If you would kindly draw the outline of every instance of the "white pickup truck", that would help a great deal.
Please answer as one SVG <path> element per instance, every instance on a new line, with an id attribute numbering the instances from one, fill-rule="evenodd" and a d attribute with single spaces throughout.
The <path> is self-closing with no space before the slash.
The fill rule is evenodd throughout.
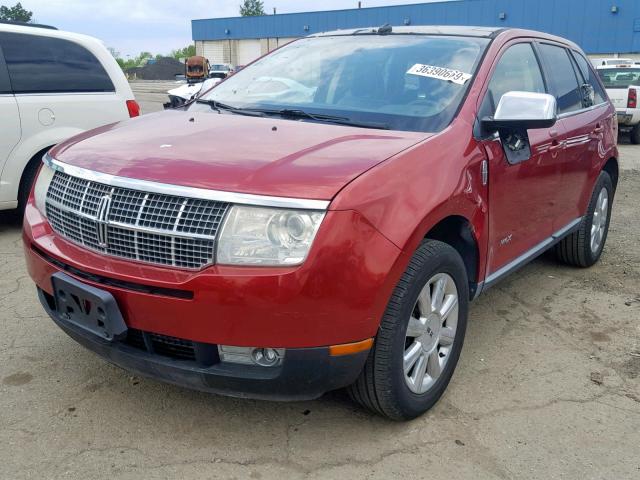
<path id="1" fill-rule="evenodd" d="M 617 111 L 618 122 L 620 131 L 629 131 L 632 144 L 640 144 L 640 106 L 638 97 L 640 93 L 640 65 L 628 64 L 623 65 L 609 66 L 601 66 L 597 67 L 597 71 L 604 84 L 606 91 Z"/>

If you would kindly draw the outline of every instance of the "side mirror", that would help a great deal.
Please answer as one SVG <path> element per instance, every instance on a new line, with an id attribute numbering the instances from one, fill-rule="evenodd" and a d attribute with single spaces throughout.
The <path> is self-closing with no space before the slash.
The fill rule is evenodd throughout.
<path id="1" fill-rule="evenodd" d="M 544 128 L 548 128 L 552 126 L 556 123 L 556 98 L 550 94 L 527 92 L 511 91 L 504 94 L 500 100 L 495 113 L 493 117 L 486 117 L 481 120 L 482 126 L 485 131 L 494 131 L 504 129 L 516 131 L 525 131 L 529 129 Z"/>

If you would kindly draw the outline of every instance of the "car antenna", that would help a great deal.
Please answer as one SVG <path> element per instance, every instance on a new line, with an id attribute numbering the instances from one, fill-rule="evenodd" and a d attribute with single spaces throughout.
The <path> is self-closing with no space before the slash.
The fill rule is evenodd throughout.
<path id="1" fill-rule="evenodd" d="M 377 34 L 380 35 L 384 35 L 392 33 L 392 26 L 387 23 L 388 24 L 386 24 L 382 26 L 377 29 Z"/>

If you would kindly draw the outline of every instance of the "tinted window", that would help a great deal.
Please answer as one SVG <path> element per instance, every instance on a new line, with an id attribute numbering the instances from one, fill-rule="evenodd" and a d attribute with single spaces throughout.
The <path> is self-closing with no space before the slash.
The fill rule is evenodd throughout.
<path id="1" fill-rule="evenodd" d="M 588 99 L 592 105 L 597 105 L 604 102 L 606 97 L 591 65 L 591 63 L 578 52 L 573 52 L 573 57 L 578 65 L 583 81 L 591 87 L 591 92 L 592 98 Z"/>
<path id="2" fill-rule="evenodd" d="M 606 88 L 616 89 L 617 88 L 625 89 L 630 86 L 640 86 L 640 68 L 613 68 L 599 69 L 598 73 Z"/>
<path id="3" fill-rule="evenodd" d="M 367 35 L 363 34 L 306 38 L 290 43 L 255 62 L 229 78 L 205 95 L 205 98 L 240 108 L 277 110 L 288 109 L 303 110 L 308 113 L 338 116 L 354 121 L 385 125 L 394 130 L 439 131 L 451 122 L 463 98 L 489 39 L 483 38 L 418 35 Z M 193 104 L 192 109 L 211 109 L 206 106 Z"/>
<path id="4" fill-rule="evenodd" d="M 493 114 L 502 96 L 509 91 L 522 91 L 540 93 L 546 93 L 544 82 L 538 62 L 530 44 L 522 43 L 510 47 L 501 57 L 493 73 L 483 107 L 483 116 Z"/>
<path id="5" fill-rule="evenodd" d="M 7 71 L 4 63 L 2 50 L 0 47 L 0 94 L 7 93 L 11 93 L 11 88 Z"/>
<path id="6" fill-rule="evenodd" d="M 557 107 L 558 113 L 565 113 L 581 109 L 583 106 L 583 102 L 581 90 L 572 62 L 566 49 L 548 44 L 540 44 L 540 50 L 544 59 L 545 64 L 549 72 L 549 76 L 552 90 L 557 99 Z"/>
<path id="7" fill-rule="evenodd" d="M 83 47 L 67 40 L 23 34 L 7 33 L 0 33 L 0 43 L 3 49 L 14 93 L 79 92 L 97 92 L 114 91 L 114 86 L 101 64 L 90 52 Z"/>

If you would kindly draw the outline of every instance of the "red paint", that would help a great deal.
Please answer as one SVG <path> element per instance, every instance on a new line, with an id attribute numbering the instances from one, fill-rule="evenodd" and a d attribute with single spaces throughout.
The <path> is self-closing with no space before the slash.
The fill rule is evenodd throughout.
<path id="1" fill-rule="evenodd" d="M 214 266 L 195 273 L 103 257 L 73 245 L 54 235 L 31 201 L 26 210 L 24 236 L 29 272 L 39 286 L 50 292 L 50 276 L 56 269 L 31 250 L 32 243 L 53 257 L 83 271 L 139 283 L 195 291 L 194 300 L 178 300 L 107 288 L 116 298 L 130 327 L 206 342 L 279 347 L 319 346 L 358 341 L 374 336 L 391 293 L 417 245 L 437 223 L 451 215 L 467 219 L 479 248 L 477 283 L 584 213 L 596 178 L 607 160 L 617 158 L 615 110 L 611 104 L 561 119 L 550 129 L 530 130 L 533 157 L 515 166 L 507 163 L 499 140 L 476 140 L 471 132 L 490 77 L 501 52 L 513 43 L 531 40 L 531 32 L 512 30 L 500 34 L 490 46 L 454 122 L 439 134 L 370 130 L 304 122 L 225 115 L 170 111 L 100 128 L 56 146 L 51 155 L 66 163 L 121 176 L 197 187 L 258 194 L 331 200 L 331 205 L 306 262 L 301 267 L 257 268 Z M 489 186 L 481 185 L 481 163 L 489 162 Z M 577 137 L 587 139 L 578 145 L 567 146 Z M 555 41 L 560 39 L 540 34 L 539 38 Z M 557 148 L 538 149 L 548 144 Z"/>
<path id="2" fill-rule="evenodd" d="M 115 175 L 187 186 L 255 194 L 330 200 L 342 187 L 364 171 L 430 135 L 423 133 L 383 131 L 286 120 L 170 110 L 107 126 L 77 136 L 55 147 L 50 153 L 66 163 Z"/>

